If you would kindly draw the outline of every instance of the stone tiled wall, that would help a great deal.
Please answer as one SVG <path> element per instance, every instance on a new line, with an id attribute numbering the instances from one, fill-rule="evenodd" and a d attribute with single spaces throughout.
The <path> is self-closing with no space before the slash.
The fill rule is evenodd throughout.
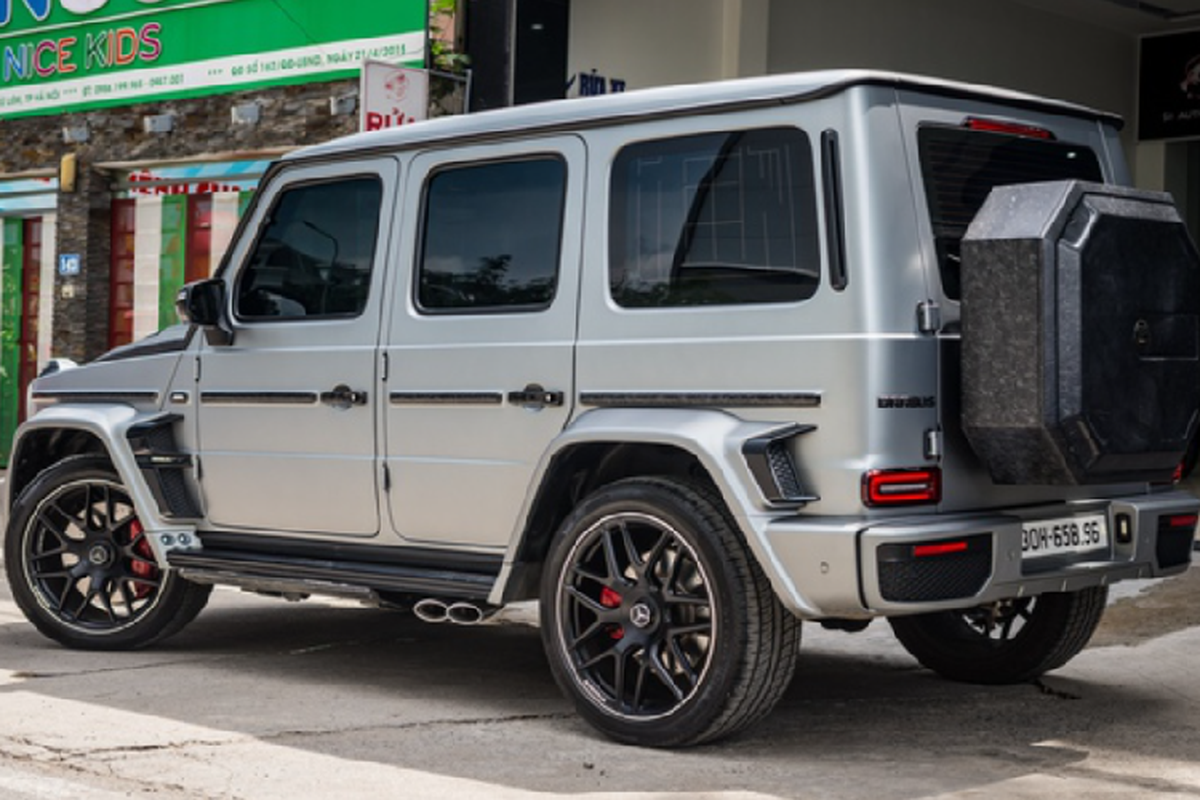
<path id="1" fill-rule="evenodd" d="M 112 174 L 97 170 L 95 165 L 110 162 L 158 162 L 203 155 L 245 153 L 318 143 L 357 130 L 357 114 L 332 115 L 328 98 L 357 93 L 357 79 L 352 79 L 150 103 L 58 115 L 4 120 L 0 129 L 0 176 L 57 167 L 63 154 L 75 153 L 78 164 L 78 181 L 75 193 L 59 193 L 56 243 L 46 243 L 60 253 L 78 253 L 84 258 L 79 276 L 56 278 L 52 354 L 82 361 L 93 358 L 107 349 Z M 261 110 L 258 124 L 234 124 L 230 119 L 232 106 L 256 102 Z M 144 116 L 172 114 L 172 131 L 165 133 L 145 133 Z M 64 144 L 63 129 L 86 126 L 90 135 L 85 143 Z"/>

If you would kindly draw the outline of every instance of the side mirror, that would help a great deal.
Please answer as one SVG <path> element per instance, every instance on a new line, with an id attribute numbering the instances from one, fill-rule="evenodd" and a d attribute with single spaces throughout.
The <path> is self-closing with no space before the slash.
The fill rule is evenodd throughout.
<path id="1" fill-rule="evenodd" d="M 227 316 L 225 282 L 218 278 L 211 278 L 191 283 L 183 287 L 179 292 L 176 299 L 176 308 L 182 320 L 203 329 L 209 345 L 220 346 L 233 344 L 233 329 Z"/>

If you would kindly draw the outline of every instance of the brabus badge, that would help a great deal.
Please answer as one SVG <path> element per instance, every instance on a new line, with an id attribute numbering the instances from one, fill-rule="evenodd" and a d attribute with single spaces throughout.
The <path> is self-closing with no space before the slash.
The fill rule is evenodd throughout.
<path id="1" fill-rule="evenodd" d="M 931 409 L 936 407 L 936 396 L 900 395 L 882 395 L 877 398 L 877 406 L 881 409 Z"/>

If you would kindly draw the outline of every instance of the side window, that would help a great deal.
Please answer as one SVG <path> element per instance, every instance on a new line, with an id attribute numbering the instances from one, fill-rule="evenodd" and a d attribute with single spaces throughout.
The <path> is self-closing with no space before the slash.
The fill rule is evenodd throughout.
<path id="1" fill-rule="evenodd" d="M 418 308 L 427 313 L 473 310 L 534 310 L 548 306 L 553 299 L 557 283 L 567 168 L 560 158 L 547 156 L 513 161 L 449 167 L 434 172 L 425 184 L 424 215 L 416 297 Z"/>
<path id="2" fill-rule="evenodd" d="M 381 182 L 375 177 L 360 177 L 308 184 L 287 189 L 276 198 L 263 231 L 236 285 L 235 311 L 240 318 L 249 319 L 354 317 L 362 313 L 368 297 L 378 229 L 382 192 Z"/>
<path id="3" fill-rule="evenodd" d="M 812 150 L 807 134 L 797 129 L 783 127 L 682 137 L 636 143 L 622 149 L 615 160 L 611 179 L 610 292 L 620 306 L 642 307 L 794 302 L 812 297 L 821 281 Z"/>

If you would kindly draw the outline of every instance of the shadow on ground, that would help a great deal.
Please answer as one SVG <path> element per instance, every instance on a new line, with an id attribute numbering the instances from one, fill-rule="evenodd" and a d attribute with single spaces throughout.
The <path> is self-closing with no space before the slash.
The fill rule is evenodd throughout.
<path id="1" fill-rule="evenodd" d="M 877 800 L 911 798 L 980 787 L 1036 772 L 1057 773 L 1076 767 L 1094 746 L 1194 762 L 1197 723 L 1190 723 L 1166 744 L 1143 736 L 1173 704 L 1157 686 L 1074 677 L 1070 669 L 1038 683 L 1000 688 L 949 684 L 918 668 L 878 621 L 863 634 L 837 634 L 807 625 L 800 670 L 777 711 L 744 735 L 726 742 L 676 753 L 621 747 L 601 739 L 576 717 L 552 682 L 535 627 L 495 624 L 474 628 L 424 624 L 405 614 L 318 604 L 290 605 L 219 591 L 216 602 L 189 629 L 150 653 L 90 654 L 62 650 L 17 621 L 0 626 L 0 669 L 18 673 L 19 680 L 0 688 L 0 708 L 6 692 L 32 692 L 249 736 L 305 751 L 539 791 L 633 791 L 689 794 L 733 790 L 782 797 L 859 798 L 868 784 Z M 1157 612 L 1147 594 L 1119 611 L 1112 630 L 1138 629 Z M 1157 789 L 1200 795 L 1199 789 L 1161 784 Z M 1170 590 L 1173 607 L 1190 603 Z"/>

